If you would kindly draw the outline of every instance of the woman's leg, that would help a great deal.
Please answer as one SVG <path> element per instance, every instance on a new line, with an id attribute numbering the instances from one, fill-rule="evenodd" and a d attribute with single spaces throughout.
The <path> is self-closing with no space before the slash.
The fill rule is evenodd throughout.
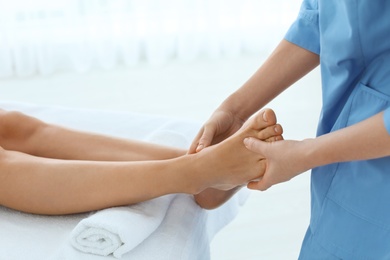
<path id="1" fill-rule="evenodd" d="M 56 147 L 49 145 L 50 149 L 40 149 L 37 140 L 45 141 L 45 135 L 40 135 L 46 131 L 47 125 L 32 118 L 28 118 L 35 127 L 29 128 L 30 124 L 23 123 L 21 128 L 16 128 L 14 132 L 6 129 L 14 124 L 8 122 L 5 117 L 0 118 L 0 130 L 1 142 L 7 150 L 0 150 L 0 204 L 23 211 L 44 214 L 66 214 L 93 210 L 109 207 L 130 204 L 150 199 L 170 193 L 182 193 L 197 194 L 209 187 L 224 188 L 233 188 L 259 176 L 263 173 L 265 165 L 258 154 L 249 152 L 243 145 L 243 137 L 254 136 L 265 139 L 261 136 L 276 136 L 269 124 L 257 118 L 263 117 L 258 115 L 245 127 L 232 137 L 219 144 L 204 150 L 198 154 L 182 156 L 178 158 L 158 161 L 120 162 L 113 162 L 79 161 L 85 152 L 90 157 L 89 150 L 83 150 L 76 152 L 76 160 L 63 160 L 43 158 L 29 155 L 25 153 L 42 155 L 49 151 L 58 156 Z M 108 150 L 106 145 L 101 145 L 102 138 L 98 136 L 92 138 L 95 148 Z M 121 158 L 121 152 L 127 152 L 127 149 L 122 149 L 120 141 L 116 139 L 112 142 L 119 146 L 118 152 L 114 160 Z M 85 143 L 81 140 L 75 145 L 62 144 L 66 146 L 65 150 L 71 150 Z M 50 130 L 46 142 L 51 143 L 56 135 Z M 59 129 L 60 133 L 69 134 L 68 130 Z M 23 115 L 16 113 L 16 118 L 25 119 Z M 90 152 L 95 156 L 103 156 L 99 153 L 96 155 L 94 150 Z M 72 138 L 65 137 L 65 140 L 72 141 Z M 110 158 L 110 153 L 102 157 Z M 148 155 L 147 161 L 154 156 Z M 9 150 L 20 150 L 24 153 Z M 22 142 L 17 143 L 20 138 Z"/>
<path id="2" fill-rule="evenodd" d="M 166 147 L 144 142 L 110 137 L 98 134 L 77 131 L 46 123 L 37 119 L 18 112 L 0 110 L 0 144 L 4 149 L 18 151 L 36 156 L 49 158 L 79 160 L 112 161 L 131 161 L 154 160 L 167 159 L 177 157 L 185 154 L 185 150 L 170 147 Z"/>
<path id="3" fill-rule="evenodd" d="M 50 124 L 18 112 L 0 110 L 0 204 L 24 211 L 45 214 L 61 214 L 93 210 L 123 204 L 118 196 L 126 191 L 134 196 L 126 196 L 126 204 L 141 201 L 161 194 L 175 192 L 168 189 L 160 193 L 157 189 L 155 195 L 150 191 L 146 196 L 138 188 L 150 189 L 147 184 L 138 178 L 142 176 L 141 172 L 147 172 L 148 168 L 151 174 L 160 174 L 152 162 L 148 165 L 123 163 L 114 164 L 107 161 L 133 161 L 160 160 L 178 157 L 185 154 L 185 150 L 161 146 L 138 141 L 115 138 L 96 134 L 77 131 Z M 131 169 L 133 173 L 123 174 L 122 170 L 127 168 Z M 107 186 L 111 178 L 115 179 L 115 185 Z M 85 196 L 86 195 L 95 198 L 89 202 Z M 80 187 L 84 183 L 90 183 L 85 187 Z M 122 178 L 127 180 L 123 182 L 118 181 Z M 83 159 L 87 162 L 77 162 Z M 51 160 L 47 158 L 64 160 Z M 164 183 L 163 187 L 169 188 Z M 120 174 L 120 178 L 114 177 Z"/>
<path id="4" fill-rule="evenodd" d="M 175 161 L 168 160 L 129 162 L 85 161 L 81 160 L 65 160 L 37 157 L 23 153 L 1 149 L 0 154 L 0 205 L 27 212 L 41 214 L 65 214 L 82 212 L 101 209 L 114 206 L 127 205 L 147 200 L 167 194 L 174 193 L 195 193 L 197 188 L 186 179 L 181 170 L 177 169 Z"/>

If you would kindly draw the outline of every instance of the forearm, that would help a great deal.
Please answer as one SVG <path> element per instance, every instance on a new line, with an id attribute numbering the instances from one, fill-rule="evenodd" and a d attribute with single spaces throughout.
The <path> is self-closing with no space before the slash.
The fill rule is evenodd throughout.
<path id="1" fill-rule="evenodd" d="M 366 160 L 390 156 L 390 136 L 385 127 L 383 113 L 383 112 L 354 125 L 323 135 L 313 139 L 306 139 L 302 141 L 296 141 L 290 140 L 267 143 L 254 138 L 248 138 L 244 140 L 245 145 L 248 149 L 261 155 L 267 160 L 267 168 L 265 173 L 259 181 L 252 181 L 247 185 L 251 189 L 265 190 L 276 184 L 287 181 L 300 174 L 316 167 L 334 163 L 362 160 Z"/>
<path id="2" fill-rule="evenodd" d="M 282 40 L 275 50 L 265 62 L 245 84 L 225 100 L 219 109 L 230 111 L 234 114 L 245 120 L 249 117 L 256 111 L 263 107 L 274 98 L 294 83 L 313 69 L 319 64 L 319 56 L 285 40 Z"/>
<path id="3" fill-rule="evenodd" d="M 304 141 L 308 152 L 306 161 L 313 163 L 310 168 L 332 163 L 360 160 L 365 160 L 390 156 L 390 137 L 384 125 L 383 116 L 383 112 L 382 112 L 374 116 L 357 124 L 319 137 L 318 138 Z"/>

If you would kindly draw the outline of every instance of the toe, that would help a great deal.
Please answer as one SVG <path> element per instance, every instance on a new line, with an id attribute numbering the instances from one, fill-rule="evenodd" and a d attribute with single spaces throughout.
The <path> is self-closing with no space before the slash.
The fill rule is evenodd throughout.
<path id="1" fill-rule="evenodd" d="M 281 136 L 275 136 L 265 139 L 266 142 L 272 142 L 284 140 L 283 136 L 279 135 Z"/>
<path id="2" fill-rule="evenodd" d="M 257 138 L 261 140 L 267 140 L 273 137 L 280 136 L 282 135 L 283 131 L 282 126 L 278 124 L 276 125 L 269 126 L 259 131 L 256 135 Z"/>
<path id="3" fill-rule="evenodd" d="M 271 109 L 267 108 L 268 109 L 264 109 L 263 116 L 262 116 L 264 121 L 267 122 L 267 125 L 272 125 L 276 124 L 277 121 L 275 112 Z"/>
<path id="4" fill-rule="evenodd" d="M 273 110 L 271 109 L 264 109 L 254 115 L 251 122 L 251 126 L 250 127 L 257 130 L 261 130 L 269 126 L 277 124 L 276 123 L 276 116 Z"/>

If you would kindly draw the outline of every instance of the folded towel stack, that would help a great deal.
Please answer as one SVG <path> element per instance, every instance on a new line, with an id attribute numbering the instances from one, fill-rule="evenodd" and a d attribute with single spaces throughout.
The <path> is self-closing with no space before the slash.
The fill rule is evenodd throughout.
<path id="1" fill-rule="evenodd" d="M 133 249 L 154 232 L 163 220 L 171 202 L 173 195 L 168 195 L 156 199 L 126 207 L 118 207 L 102 210 L 95 213 L 89 217 L 82 220 L 71 233 L 71 242 L 72 246 L 82 252 L 87 253 L 104 256 L 112 255 L 117 258 L 121 258 L 123 254 L 127 253 Z"/>

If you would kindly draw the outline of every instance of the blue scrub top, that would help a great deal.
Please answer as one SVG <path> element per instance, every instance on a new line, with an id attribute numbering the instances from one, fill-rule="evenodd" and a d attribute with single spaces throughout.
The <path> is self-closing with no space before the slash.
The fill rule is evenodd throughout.
<path id="1" fill-rule="evenodd" d="M 320 55 L 323 95 L 323 104 L 317 134 L 322 135 L 355 124 L 385 110 L 383 118 L 386 129 L 390 132 L 390 0 L 304 0 L 297 19 L 286 34 L 285 39 L 306 49 Z M 390 259 L 390 156 L 381 159 L 333 164 L 313 169 L 311 183 L 311 221 L 301 251 L 300 259 Z"/>

